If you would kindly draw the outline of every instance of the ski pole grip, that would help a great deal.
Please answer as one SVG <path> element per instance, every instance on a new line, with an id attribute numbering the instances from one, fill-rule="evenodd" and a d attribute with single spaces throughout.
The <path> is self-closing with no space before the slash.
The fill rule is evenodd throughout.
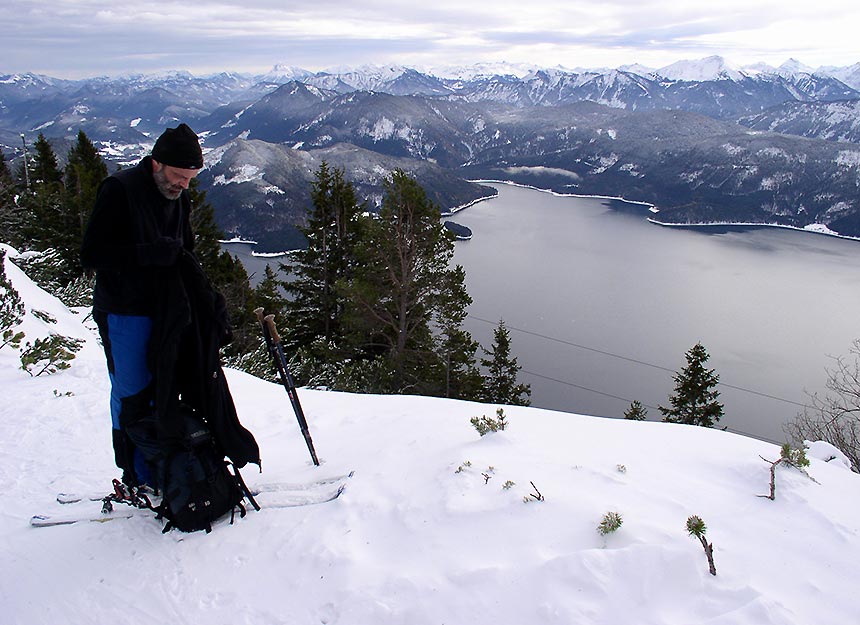
<path id="1" fill-rule="evenodd" d="M 274 343 L 280 343 L 280 337 L 277 330 L 274 320 L 274 314 L 270 314 L 266 315 L 264 319 L 266 324 L 269 329 L 270 334 Z"/>
<path id="2" fill-rule="evenodd" d="M 254 310 L 254 312 L 257 317 L 259 322 L 263 324 L 264 318 L 264 314 L 263 316 L 264 311 L 263 307 L 259 307 Z"/>

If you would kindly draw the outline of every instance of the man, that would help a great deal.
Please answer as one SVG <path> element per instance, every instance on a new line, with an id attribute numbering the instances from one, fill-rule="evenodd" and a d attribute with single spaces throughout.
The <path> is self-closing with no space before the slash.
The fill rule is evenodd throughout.
<path id="1" fill-rule="evenodd" d="M 187 124 L 167 129 L 157 140 L 150 156 L 145 157 L 137 166 L 117 172 L 102 182 L 83 240 L 80 259 L 84 268 L 96 270 L 93 313 L 105 349 L 111 386 L 110 405 L 115 462 L 123 472 L 123 482 L 132 486 L 155 483 L 144 458 L 151 459 L 170 436 L 182 438 L 180 403 L 190 404 L 210 422 L 210 427 L 226 453 L 234 453 L 233 463 L 259 462 L 259 451 L 252 436 L 238 424 L 218 359 L 218 348 L 229 342 L 230 332 L 222 297 L 212 289 L 193 254 L 193 235 L 190 224 L 191 202 L 186 188 L 204 165 L 199 139 Z M 148 421 L 158 423 L 152 436 L 143 438 L 154 445 L 141 450 L 141 436 L 131 437 Z"/>

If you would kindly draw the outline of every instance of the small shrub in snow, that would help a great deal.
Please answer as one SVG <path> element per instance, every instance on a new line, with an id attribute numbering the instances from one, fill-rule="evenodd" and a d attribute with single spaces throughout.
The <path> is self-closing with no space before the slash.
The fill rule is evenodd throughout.
<path id="1" fill-rule="evenodd" d="M 469 460 L 465 461 L 460 465 L 458 467 L 455 473 L 459 474 L 465 471 L 472 466 L 472 464 Z"/>
<path id="2" fill-rule="evenodd" d="M 495 468 L 493 466 L 489 466 L 482 474 L 485 480 L 485 484 L 487 484 L 492 477 L 495 472 Z"/>
<path id="3" fill-rule="evenodd" d="M 530 482 L 530 483 L 534 491 L 535 492 L 531 493 L 523 498 L 524 503 L 529 503 L 533 501 L 544 501 L 545 499 L 541 492 L 538 490 L 533 481 Z"/>
<path id="4" fill-rule="evenodd" d="M 49 313 L 48 312 L 36 309 L 31 309 L 31 313 L 38 319 L 48 324 L 56 324 L 57 322 L 56 318 Z"/>
<path id="5" fill-rule="evenodd" d="M 771 500 L 775 500 L 775 477 L 776 467 L 780 464 L 784 464 L 796 468 L 805 474 L 805 469 L 810 463 L 806 456 L 804 449 L 792 448 L 790 444 L 786 443 L 781 447 L 780 454 L 780 458 L 775 461 L 771 461 L 763 457 L 761 458 L 770 464 L 770 490 L 769 495 L 759 495 Z"/>
<path id="6" fill-rule="evenodd" d="M 709 543 L 705 535 L 707 529 L 705 523 L 700 517 L 693 515 L 688 518 L 686 524 L 686 528 L 690 536 L 698 539 L 702 545 L 708 561 L 709 567 L 709 571 L 712 575 L 716 576 L 716 570 L 713 557 L 713 544 Z"/>
<path id="7" fill-rule="evenodd" d="M 75 353 L 80 350 L 83 344 L 83 340 L 66 337 L 56 334 L 52 334 L 44 339 L 38 339 L 32 345 L 28 342 L 20 357 L 22 368 L 34 377 L 38 376 L 44 373 L 52 374 L 70 367 L 70 361 L 75 358 Z"/>
<path id="8" fill-rule="evenodd" d="M 793 448 L 786 442 L 781 448 L 781 459 L 784 463 L 799 469 L 803 469 L 809 466 L 810 463 L 806 456 L 805 449 L 799 448 Z"/>
<path id="9" fill-rule="evenodd" d="M 597 527 L 597 531 L 603 536 L 610 534 L 618 530 L 622 526 L 623 522 L 622 516 L 617 512 L 607 512 Z"/>
<path id="10" fill-rule="evenodd" d="M 496 412 L 496 418 L 489 418 L 485 415 L 479 418 L 474 416 L 470 421 L 481 436 L 483 436 L 491 432 L 495 432 L 505 430 L 507 426 L 506 418 L 503 409 L 499 408 Z"/>
<path id="11" fill-rule="evenodd" d="M 2 342 L 0 342 L 0 349 L 8 345 L 15 349 L 19 349 L 21 341 L 25 338 L 25 333 L 20 331 L 16 332 L 12 329 L 5 329 L 2 334 Z"/>
<path id="12" fill-rule="evenodd" d="M 506 480 L 502 486 L 503 490 L 510 490 L 514 485 L 515 487 L 515 482 L 514 482 L 510 480 Z"/>
<path id="13" fill-rule="evenodd" d="M 24 332 L 15 332 L 14 327 L 19 325 L 24 315 L 24 305 L 18 293 L 6 276 L 5 271 L 5 251 L 0 249 L 0 332 L 2 332 L 2 342 L 0 348 L 10 345 L 17 350 L 24 337 Z"/>
<path id="14" fill-rule="evenodd" d="M 261 379 L 278 383 L 280 382 L 273 366 L 272 360 L 265 342 L 261 339 L 254 350 L 237 354 L 232 354 L 222 353 L 224 366 L 234 369 L 243 371 Z"/>

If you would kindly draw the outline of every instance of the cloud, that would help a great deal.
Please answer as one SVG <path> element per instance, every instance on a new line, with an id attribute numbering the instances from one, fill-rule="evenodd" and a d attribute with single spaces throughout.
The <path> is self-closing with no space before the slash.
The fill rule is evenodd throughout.
<path id="1" fill-rule="evenodd" d="M 474 1 L 442 0 L 414 4 L 391 0 L 299 0 L 288 3 L 276 0 L 211 1 L 138 0 L 133 4 L 85 0 L 5 0 L 0 7 L 0 20 L 6 27 L 0 43 L 0 72 L 33 71 L 55 75 L 79 76 L 186 69 L 199 73 L 228 70 L 263 71 L 280 62 L 312 69 L 368 63 L 393 63 L 435 65 L 504 60 L 549 65 L 580 61 L 607 66 L 636 62 L 666 64 L 683 58 L 719 54 L 745 62 L 797 56 L 802 51 L 815 57 L 801 59 L 810 64 L 848 64 L 858 61 L 851 26 L 860 23 L 860 9 L 846 0 L 755 0 L 722 0 L 718 8 L 691 2 L 668 4 L 663 0 L 536 0 L 525 9 L 519 0 Z"/>

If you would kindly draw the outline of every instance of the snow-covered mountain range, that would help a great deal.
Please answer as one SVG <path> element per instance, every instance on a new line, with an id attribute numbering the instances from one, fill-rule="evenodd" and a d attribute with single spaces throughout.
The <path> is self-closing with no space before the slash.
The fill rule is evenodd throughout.
<path id="1" fill-rule="evenodd" d="M 372 202 L 379 196 L 379 181 L 395 166 L 420 175 L 431 196 L 446 209 L 465 204 L 486 193 L 462 182 L 468 178 L 501 178 L 563 192 L 620 196 L 656 204 L 665 222 L 740 221 L 805 226 L 819 223 L 845 235 L 860 236 L 860 201 L 858 195 L 857 103 L 860 99 L 860 63 L 845 68 L 810 68 L 792 59 L 778 67 L 758 65 L 736 68 L 719 56 L 654 68 L 580 69 L 497 66 L 425 69 L 377 65 L 317 72 L 281 65 L 260 76 L 225 73 L 199 78 L 187 73 L 66 81 L 30 74 L 0 77 L 0 146 L 8 158 L 21 157 L 21 133 L 31 140 L 40 132 L 52 141 L 61 160 L 79 130 L 84 130 L 110 162 L 131 163 L 147 152 L 162 129 L 180 120 L 190 123 L 203 138 L 209 167 L 202 177 L 223 227 L 235 234 L 261 239 L 273 250 L 298 241 L 295 229 L 307 206 L 307 185 L 320 158 L 351 169 L 346 172 Z"/>

